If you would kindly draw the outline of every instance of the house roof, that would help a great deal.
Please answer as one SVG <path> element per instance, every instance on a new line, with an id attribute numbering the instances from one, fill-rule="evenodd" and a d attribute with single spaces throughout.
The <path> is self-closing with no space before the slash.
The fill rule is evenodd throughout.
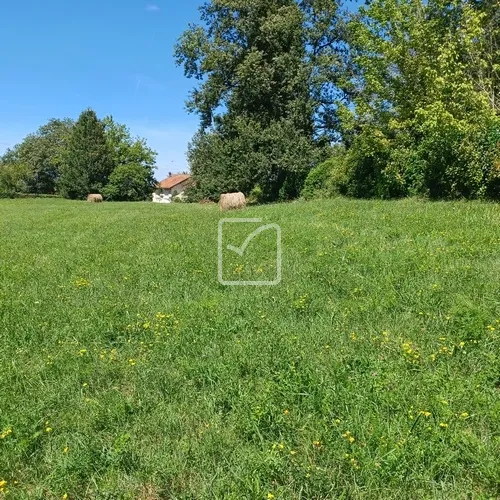
<path id="1" fill-rule="evenodd" d="M 191 176 L 187 174 L 175 174 L 161 181 L 158 186 L 162 189 L 171 189 L 177 185 L 191 178 Z"/>

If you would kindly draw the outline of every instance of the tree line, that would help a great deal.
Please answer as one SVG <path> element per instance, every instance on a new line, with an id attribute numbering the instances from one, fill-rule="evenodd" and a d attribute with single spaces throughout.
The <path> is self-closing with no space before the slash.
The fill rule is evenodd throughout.
<path id="1" fill-rule="evenodd" d="M 463 198 L 500 198 L 500 3 L 496 0 L 369 0 L 360 8 L 330 0 L 209 0 L 200 8 L 201 24 L 188 27 L 175 46 L 176 62 L 184 68 L 185 75 L 198 81 L 187 102 L 187 109 L 200 117 L 200 128 L 189 146 L 188 159 L 196 183 L 193 194 L 197 198 L 216 198 L 223 192 L 240 190 L 261 202 L 340 194 L 358 197 L 392 198 L 413 195 L 444 199 Z"/>
<path id="2" fill-rule="evenodd" d="M 8 150 L 0 159 L 0 196 L 11 197 L 21 194 L 42 195 L 57 194 L 70 199 L 85 199 L 89 193 L 102 193 L 107 200 L 126 201 L 145 200 L 149 197 L 156 183 L 154 175 L 156 152 L 149 148 L 144 139 L 132 137 L 127 126 L 116 123 L 111 116 L 100 120 L 91 108 L 83 111 L 76 122 L 70 119 L 52 119 L 35 133 L 29 135 L 19 144 Z"/>

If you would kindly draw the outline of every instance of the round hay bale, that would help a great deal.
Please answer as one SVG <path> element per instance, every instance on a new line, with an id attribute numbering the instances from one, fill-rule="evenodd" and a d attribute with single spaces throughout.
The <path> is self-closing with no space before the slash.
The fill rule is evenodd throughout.
<path id="1" fill-rule="evenodd" d="M 103 196 L 100 194 L 89 194 L 87 198 L 87 201 L 93 203 L 99 203 L 103 202 Z"/>
<path id="2" fill-rule="evenodd" d="M 237 193 L 227 193 L 221 195 L 219 203 L 220 211 L 225 211 L 229 210 L 245 208 L 246 206 L 246 199 L 243 193 L 239 192 Z"/>

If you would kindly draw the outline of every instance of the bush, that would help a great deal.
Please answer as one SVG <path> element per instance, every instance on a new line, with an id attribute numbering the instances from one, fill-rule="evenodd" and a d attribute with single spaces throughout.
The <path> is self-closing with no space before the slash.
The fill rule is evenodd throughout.
<path id="1" fill-rule="evenodd" d="M 155 182 L 150 169 L 138 164 L 129 164 L 117 166 L 110 176 L 109 182 L 102 191 L 105 198 L 112 201 L 143 201 L 149 198 L 155 186 Z"/>
<path id="2" fill-rule="evenodd" d="M 305 199 L 322 198 L 328 195 L 327 185 L 332 173 L 332 159 L 329 159 L 312 169 L 306 179 L 300 195 Z"/>
<path id="3" fill-rule="evenodd" d="M 32 174 L 32 169 L 25 164 L 8 164 L 4 165 L 0 164 L 0 197 L 5 198 L 14 198 L 18 192 L 22 192 L 26 190 L 27 181 Z"/>
<path id="4" fill-rule="evenodd" d="M 332 156 L 312 169 L 306 179 L 301 194 L 304 199 L 325 198 L 334 196 L 340 194 L 345 194 L 345 186 L 347 179 L 345 165 L 346 153 L 344 148 L 339 146 L 334 148 Z"/>
<path id="5" fill-rule="evenodd" d="M 247 198 L 247 201 L 248 205 L 255 205 L 260 204 L 264 202 L 264 194 L 262 188 L 258 185 L 252 189 Z"/>

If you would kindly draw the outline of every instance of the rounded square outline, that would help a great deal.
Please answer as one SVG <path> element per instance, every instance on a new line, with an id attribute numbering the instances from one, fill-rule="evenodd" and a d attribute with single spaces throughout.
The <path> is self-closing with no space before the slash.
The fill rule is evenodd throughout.
<path id="1" fill-rule="evenodd" d="M 223 279 L 223 226 L 227 223 L 262 223 L 262 218 L 224 218 L 219 221 L 218 226 L 218 280 L 221 285 L 226 286 L 275 286 L 280 284 L 282 279 L 282 251 L 281 228 L 278 224 L 274 223 L 267 225 L 269 229 L 273 228 L 276 229 L 277 237 L 277 276 L 275 280 L 271 281 L 228 281 Z"/>

